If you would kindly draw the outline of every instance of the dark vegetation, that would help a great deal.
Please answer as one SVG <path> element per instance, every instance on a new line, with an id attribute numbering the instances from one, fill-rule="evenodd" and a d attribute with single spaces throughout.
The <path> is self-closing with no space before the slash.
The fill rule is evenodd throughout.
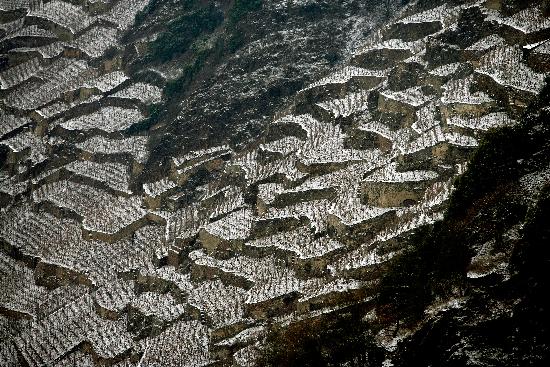
<path id="1" fill-rule="evenodd" d="M 243 17 L 249 13 L 260 9 L 262 5 L 262 0 L 235 0 L 233 5 L 230 9 L 228 13 L 229 25 L 234 27 Z"/>
<path id="2" fill-rule="evenodd" d="M 474 154 L 468 170 L 456 183 L 456 188 L 443 221 L 435 225 L 422 227 L 407 241 L 409 249 L 393 261 L 382 279 L 375 307 L 381 324 L 397 326 L 414 324 L 421 320 L 428 305 L 437 300 L 452 296 L 470 295 L 469 308 L 446 314 L 442 317 L 426 324 L 398 350 L 398 366 L 437 365 L 465 366 L 469 357 L 460 354 L 456 347 L 466 338 L 475 350 L 501 350 L 505 354 L 488 353 L 485 358 L 499 358 L 494 365 L 546 365 L 550 357 L 547 342 L 550 338 L 550 330 L 544 321 L 549 304 L 546 296 L 550 288 L 550 225 L 550 183 L 546 182 L 535 207 L 529 208 L 518 187 L 518 179 L 527 174 L 546 169 L 550 155 L 550 79 L 538 98 L 527 110 L 520 124 L 490 132 Z M 268 340 L 268 348 L 262 361 L 265 365 L 334 366 L 341 365 L 343 353 L 348 353 L 353 365 L 368 365 L 377 359 L 378 352 L 371 342 L 376 325 L 366 325 L 357 314 L 348 317 L 339 315 L 323 322 L 303 322 L 275 332 Z M 496 239 L 497 247 L 503 240 L 503 233 L 516 224 L 522 224 L 520 244 L 515 246 L 510 259 L 511 279 L 507 282 L 492 281 L 491 286 L 469 282 L 466 273 L 475 249 L 491 239 Z M 464 319 L 474 319 L 486 309 L 488 300 L 506 303 L 519 299 L 512 315 L 484 321 L 468 326 Z"/>
<path id="3" fill-rule="evenodd" d="M 245 42 L 244 32 L 245 32 L 240 22 L 248 13 L 256 11 L 260 9 L 262 4 L 262 0 L 235 0 L 232 8 L 228 12 L 227 32 L 228 34 L 225 47 L 228 52 L 233 53 L 239 49 Z"/>
<path id="4" fill-rule="evenodd" d="M 212 3 L 207 6 L 187 14 L 180 16 L 168 24 L 166 31 L 150 44 L 150 52 L 149 56 L 155 61 L 166 62 L 186 52 L 194 41 L 200 36 L 213 32 L 223 21 L 223 13 Z"/>
<path id="5" fill-rule="evenodd" d="M 371 335 L 367 333 L 367 324 L 359 319 L 365 305 L 359 305 L 339 313 L 337 317 L 322 317 L 293 324 L 284 329 L 271 330 L 267 340 L 268 346 L 264 353 L 258 361 L 259 366 L 339 366 L 345 364 L 351 367 L 359 367 L 380 366 L 384 359 L 384 353 L 373 344 Z"/>
<path id="6" fill-rule="evenodd" d="M 169 108 L 177 108 L 178 104 L 177 99 L 183 94 L 199 72 L 202 70 L 207 61 L 216 62 L 221 58 L 220 51 L 219 41 L 211 48 L 205 48 L 195 51 L 191 60 L 186 63 L 181 74 L 178 78 L 167 82 L 163 90 L 163 103 L 150 106 L 148 113 L 148 117 L 138 123 L 133 125 L 128 129 L 127 133 L 135 133 L 147 130 L 159 122 L 169 114 Z"/>
<path id="7" fill-rule="evenodd" d="M 160 9 L 162 5 L 162 0 L 150 0 L 144 9 L 140 11 L 136 14 L 134 22 L 134 26 L 138 27 L 142 25 L 149 16 Z M 200 0 L 180 0 L 170 5 L 174 6 L 178 6 L 181 11 L 188 11 L 192 9 Z"/>
<path id="8" fill-rule="evenodd" d="M 180 103 L 176 102 L 184 95 L 189 86 L 203 70 L 206 64 L 217 65 L 224 55 L 236 52 L 245 42 L 245 31 L 241 24 L 244 17 L 249 13 L 260 10 L 262 5 L 262 0 L 236 0 L 225 12 L 213 2 L 200 2 L 196 0 L 181 0 L 179 5 L 183 14 L 168 23 L 167 27 L 154 41 L 149 44 L 149 51 L 138 63 L 151 64 L 165 63 L 180 58 L 184 64 L 182 73 L 178 78 L 167 82 L 163 91 L 164 99 L 162 104 L 151 106 L 147 118 L 135 124 L 128 129 L 127 133 L 136 133 L 147 130 L 170 115 L 170 110 L 175 110 Z M 136 15 L 135 22 L 137 26 L 143 24 L 146 18 L 160 9 L 161 0 L 152 0 L 143 10 Z M 225 31 L 217 35 L 212 35 L 219 27 L 225 27 Z"/>
<path id="9" fill-rule="evenodd" d="M 383 279 L 380 297 L 381 309 L 386 308 L 394 317 L 419 318 L 425 306 L 437 297 L 443 297 L 453 287 L 463 288 L 466 280 L 466 269 L 473 254 L 468 244 L 481 244 L 490 239 L 500 237 L 506 229 L 525 218 L 527 208 L 513 200 L 510 188 L 523 175 L 542 168 L 549 155 L 550 130 L 547 125 L 543 130 L 541 122 L 549 120 L 549 112 L 542 107 L 550 105 L 550 84 L 547 83 L 538 100 L 532 104 L 526 112 L 521 124 L 492 131 L 487 135 L 474 154 L 467 172 L 455 182 L 456 190 L 450 199 L 449 206 L 443 221 L 419 233 L 418 245 L 398 258 L 392 269 Z"/>
<path id="10" fill-rule="evenodd" d="M 526 159 L 536 154 L 542 149 L 547 149 L 548 135 L 547 128 L 541 130 L 538 126 L 550 113 L 544 107 L 550 105 L 550 79 L 547 79 L 547 84 L 536 101 L 530 105 L 525 114 L 522 123 L 512 127 L 506 127 L 490 132 L 476 151 L 467 172 L 460 178 L 455 185 L 457 189 L 452 198 L 449 207 L 448 216 L 456 215 L 464 211 L 471 202 L 478 200 L 495 188 L 508 182 L 512 181 L 536 168 L 531 165 L 524 164 Z"/>
<path id="11" fill-rule="evenodd" d="M 153 126 L 158 122 L 162 114 L 163 108 L 163 104 L 154 104 L 147 107 L 148 117 L 130 126 L 126 131 L 127 134 L 136 134 L 140 132 L 149 130 Z"/>
<path id="12" fill-rule="evenodd" d="M 150 0 L 150 1 L 145 7 L 145 8 L 137 13 L 134 20 L 134 24 L 135 26 L 139 26 L 143 24 L 148 15 L 152 14 L 154 12 L 158 9 L 160 2 L 159 0 Z"/>
<path id="13" fill-rule="evenodd" d="M 550 330 L 545 319 L 550 303 L 547 295 L 550 289 L 550 271 L 548 264 L 550 257 L 550 226 L 550 186 L 547 182 L 539 197 L 538 203 L 522 219 L 521 240 L 514 248 L 509 264 L 511 277 L 508 281 L 499 281 L 494 278 L 479 283 L 473 282 L 468 288 L 469 299 L 464 309 L 448 311 L 438 318 L 422 325 L 421 329 L 399 349 L 396 366 L 469 366 L 473 365 L 496 366 L 547 366 L 550 360 Z M 511 310 L 498 313 L 498 307 L 509 307 L 512 303 Z M 478 363 L 471 364 L 472 354 Z"/>
<path id="14" fill-rule="evenodd" d="M 248 13 L 260 10 L 262 5 L 262 0 L 235 0 L 231 6 L 224 13 L 224 9 L 213 2 L 200 2 L 196 0 L 183 0 L 178 3 L 180 15 L 168 23 L 165 29 L 149 46 L 149 52 L 144 62 L 161 63 L 166 62 L 186 53 L 197 40 L 207 36 L 223 24 L 227 35 L 224 41 L 224 49 L 234 52 L 244 40 L 241 21 Z M 137 26 L 143 24 L 146 18 L 160 9 L 161 0 L 153 0 L 140 12 L 136 15 L 135 22 Z"/>

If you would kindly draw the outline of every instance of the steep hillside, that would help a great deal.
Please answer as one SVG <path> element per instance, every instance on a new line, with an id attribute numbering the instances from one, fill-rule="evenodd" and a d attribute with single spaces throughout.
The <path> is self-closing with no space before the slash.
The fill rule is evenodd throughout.
<path id="1" fill-rule="evenodd" d="M 548 311 L 549 271 L 550 252 L 547 245 L 550 238 L 550 168 L 548 164 L 550 153 L 550 129 L 548 125 L 550 98 L 550 86 L 548 84 L 517 126 L 498 129 L 485 137 L 480 147 L 475 152 L 467 172 L 460 178 L 450 199 L 450 206 L 441 222 L 421 228 L 409 241 L 407 250 L 397 257 L 384 274 L 374 305 L 351 307 L 338 316 L 330 315 L 312 322 L 302 321 L 289 328 L 275 328 L 267 339 L 266 348 L 261 357 L 261 365 L 294 365 L 298 366 L 339 365 L 344 361 L 353 366 L 378 366 L 383 362 L 397 366 L 490 366 L 494 365 L 521 366 L 545 366 L 550 358 L 549 331 L 544 315 Z"/>
<path id="2" fill-rule="evenodd" d="M 453 366 L 542 365 L 548 360 L 547 326 L 544 322 L 548 231 L 548 117 L 550 57 L 550 5 L 545 1 L 421 1 L 414 2 L 312 1 L 74 0 L 5 0 L 0 3 L 0 244 L 0 366 L 114 365 L 119 366 L 335 365 L 352 366 L 449 365 Z"/>
<path id="3" fill-rule="evenodd" d="M 546 85 L 539 99 L 532 106 L 519 125 L 501 129 L 489 135 L 475 154 L 468 170 L 457 184 L 447 216 L 423 239 L 423 243 L 402 257 L 390 270 L 384 283 L 388 288 L 383 291 L 398 315 L 404 299 L 416 299 L 416 307 L 424 306 L 424 318 L 415 328 L 411 336 L 398 347 L 394 360 L 396 366 L 416 365 L 473 365 L 544 366 L 550 361 L 549 330 L 543 315 L 548 311 L 549 301 L 544 295 L 550 290 L 548 264 L 550 257 L 548 245 L 550 238 L 550 168 L 548 160 L 550 153 L 550 128 L 548 124 L 550 100 L 550 85 Z M 416 282 L 393 276 L 403 269 L 411 269 L 411 262 L 415 272 Z M 426 298 L 411 296 L 421 294 Z"/>
<path id="4" fill-rule="evenodd" d="M 173 4 L 153 1 L 143 13 L 143 24 L 127 33 L 126 40 L 139 45 L 146 40 L 155 39 L 143 53 L 128 55 L 130 68 L 138 79 L 145 70 L 155 72 L 169 79 L 164 90 L 165 100 L 155 108 L 153 117 L 144 124 L 150 131 L 151 156 L 142 179 L 149 180 L 159 174 L 155 168 L 160 163 L 168 164 L 167 157 L 224 144 L 240 149 L 252 144 L 263 134 L 276 113 L 283 113 L 295 93 L 335 66 L 349 58 L 352 52 L 380 22 L 384 20 L 398 8 L 397 1 L 388 1 L 389 8 L 385 8 L 376 1 L 275 1 L 243 0 L 217 3 L 189 1 L 177 2 L 183 9 L 175 10 Z M 166 29 L 162 26 L 168 16 L 170 20 Z M 172 20 L 174 14 L 184 14 Z"/>

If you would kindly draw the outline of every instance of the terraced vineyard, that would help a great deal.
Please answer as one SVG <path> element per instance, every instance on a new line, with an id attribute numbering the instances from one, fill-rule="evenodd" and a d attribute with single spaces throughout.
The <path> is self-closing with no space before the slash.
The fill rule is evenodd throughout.
<path id="1" fill-rule="evenodd" d="M 455 179 L 468 169 L 469 156 L 489 129 L 515 125 L 527 106 L 538 94 L 550 69 L 550 21 L 541 4 L 507 12 L 499 10 L 499 1 L 449 1 L 435 8 L 416 3 L 406 7 L 370 37 L 329 74 L 304 87 L 276 114 L 260 139 L 242 150 L 231 144 L 207 146 L 168 158 L 169 168 L 148 183 L 139 180 L 152 151 L 148 132 L 131 129 L 150 114 L 149 107 L 166 99 L 162 91 L 170 76 L 158 74 L 156 81 L 146 81 L 126 69 L 124 50 L 132 49 L 121 38 L 132 27 L 135 15 L 147 5 L 148 0 L 94 0 L 84 1 L 0 0 L 0 48 L 5 62 L 0 65 L 0 136 L 4 162 L 0 174 L 0 274 L 0 366 L 67 366 L 71 365 L 162 366 L 254 366 L 272 329 L 337 313 L 359 304 L 372 309 L 380 277 L 419 227 L 442 220 Z M 382 329 L 375 339 L 385 352 L 386 367 L 403 334 Z M 281 6 L 284 2 L 271 1 L 263 6 Z"/>

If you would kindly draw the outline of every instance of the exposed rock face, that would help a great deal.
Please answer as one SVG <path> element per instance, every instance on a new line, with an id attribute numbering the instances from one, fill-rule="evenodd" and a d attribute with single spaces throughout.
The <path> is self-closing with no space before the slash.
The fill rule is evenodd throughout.
<path id="1" fill-rule="evenodd" d="M 547 251 L 540 246 L 548 240 L 547 89 L 543 89 L 549 68 L 550 21 L 546 2 L 502 1 L 420 1 L 410 4 L 351 1 L 204 1 L 124 0 L 72 1 L 11 0 L 0 3 L 0 207 L 0 365 L 45 366 L 84 365 L 156 366 L 289 365 L 461 365 L 534 364 L 548 360 L 547 327 L 536 322 L 544 318 Z M 501 128 L 506 140 L 483 146 L 468 171 L 471 156 L 489 130 Z M 522 143 L 506 154 L 514 136 Z"/>

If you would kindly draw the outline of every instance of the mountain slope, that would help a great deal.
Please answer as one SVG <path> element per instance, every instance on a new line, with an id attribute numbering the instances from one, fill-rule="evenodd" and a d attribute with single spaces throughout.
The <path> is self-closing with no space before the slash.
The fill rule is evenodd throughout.
<path id="1" fill-rule="evenodd" d="M 550 153 L 548 119 L 550 99 L 550 87 L 546 86 L 517 126 L 498 129 L 486 136 L 482 144 L 475 152 L 468 169 L 457 184 L 444 220 L 421 229 L 409 242 L 409 249 L 397 258 L 383 277 L 378 296 L 374 302 L 375 312 L 367 313 L 371 306 L 350 307 L 338 315 L 299 323 L 290 328 L 273 330 L 260 361 L 260 365 L 342 365 L 375 366 L 391 360 L 394 366 L 432 366 L 499 365 L 503 363 L 510 366 L 546 365 L 549 359 L 548 326 L 543 320 L 549 305 L 544 295 L 549 291 L 547 264 L 550 258 L 547 244 L 549 239 L 550 181 L 547 158 Z M 377 342 L 375 331 L 381 336 L 388 332 L 399 339 L 396 348 L 386 355 Z"/>
<path id="2" fill-rule="evenodd" d="M 18 0 L 0 3 L 1 98 L 0 265 L 0 365 L 240 366 L 261 365 L 480 365 L 542 363 L 547 357 L 546 326 L 536 321 L 547 305 L 537 295 L 546 288 L 544 272 L 547 210 L 547 120 L 550 23 L 547 4 L 534 1 L 418 1 L 402 7 L 395 2 L 327 1 L 84 1 L 80 2 Z"/>

